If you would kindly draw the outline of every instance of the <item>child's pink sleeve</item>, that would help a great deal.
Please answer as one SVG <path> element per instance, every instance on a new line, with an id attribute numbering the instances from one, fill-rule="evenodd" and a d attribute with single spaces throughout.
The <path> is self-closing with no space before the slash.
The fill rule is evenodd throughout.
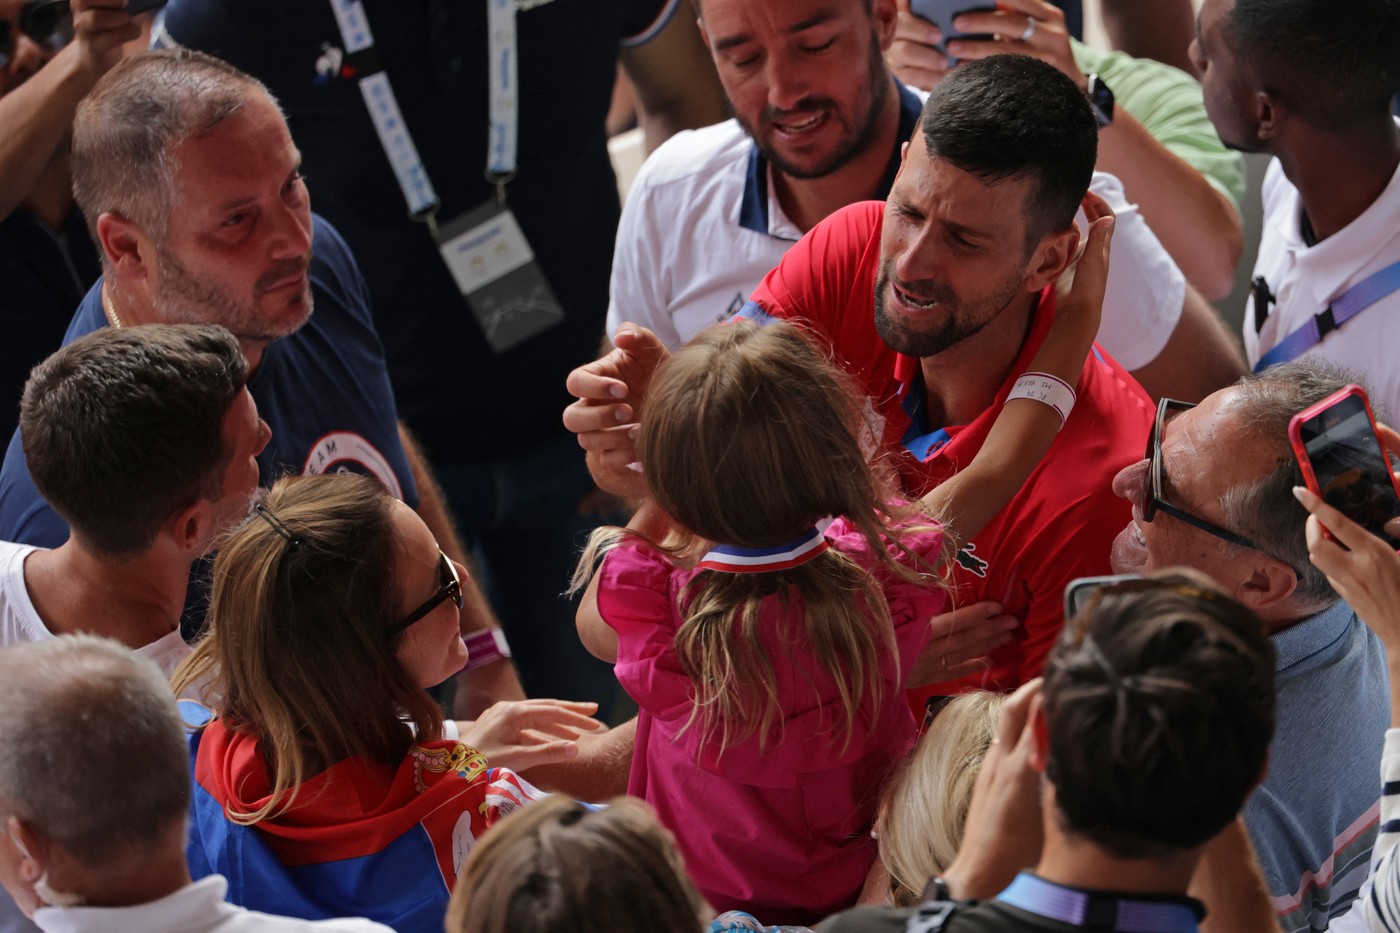
<path id="1" fill-rule="evenodd" d="M 902 678 L 907 677 L 911 666 L 926 644 L 930 633 L 929 620 L 946 610 L 948 601 L 945 585 L 934 575 L 926 585 L 908 582 L 892 573 L 871 549 L 865 538 L 844 518 L 837 518 L 826 532 L 841 550 L 858 560 L 872 572 L 885 595 L 893 625 Z M 901 542 L 924 562 L 917 566 L 903 550 L 891 549 L 898 562 L 932 575 L 941 572 L 943 535 L 941 529 L 929 520 L 919 519 L 916 531 L 896 527 Z"/>
<path id="2" fill-rule="evenodd" d="M 597 602 L 600 615 L 619 636 L 615 672 L 619 682 L 638 705 L 660 719 L 689 714 L 691 703 L 690 681 L 680 669 L 672 647 L 678 623 L 672 587 L 678 572 L 665 555 L 641 543 L 625 542 L 607 553 L 600 569 Z"/>

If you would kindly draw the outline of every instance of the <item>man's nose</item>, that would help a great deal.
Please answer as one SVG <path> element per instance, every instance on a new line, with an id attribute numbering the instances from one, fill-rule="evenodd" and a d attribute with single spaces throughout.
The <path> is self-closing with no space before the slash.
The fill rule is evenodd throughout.
<path id="1" fill-rule="evenodd" d="M 1121 469 L 1114 477 L 1111 486 L 1113 492 L 1118 496 L 1135 504 L 1139 504 L 1144 486 L 1146 472 L 1149 467 L 1148 461 L 1144 459 Z"/>

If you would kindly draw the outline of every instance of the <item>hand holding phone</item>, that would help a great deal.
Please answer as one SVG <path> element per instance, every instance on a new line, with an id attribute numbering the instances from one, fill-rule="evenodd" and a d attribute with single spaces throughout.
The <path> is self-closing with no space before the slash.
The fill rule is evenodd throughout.
<path id="1" fill-rule="evenodd" d="M 1349 385 L 1321 402 L 1294 416 L 1289 425 L 1289 437 L 1308 488 L 1330 505 L 1385 542 L 1393 549 L 1400 546 L 1400 540 L 1386 532 L 1386 523 L 1400 514 L 1400 492 L 1386 454 L 1379 440 L 1373 414 L 1364 389 L 1355 385 Z"/>
<path id="2" fill-rule="evenodd" d="M 947 54 L 947 42 L 953 38 L 963 39 L 986 40 L 994 37 L 990 34 L 969 34 L 959 33 L 953 26 L 953 20 L 963 13 L 994 11 L 996 5 L 985 0 L 910 0 L 910 11 L 931 22 L 938 27 L 942 35 L 942 41 L 938 45 L 939 50 Z M 956 66 L 957 61 L 949 55 L 947 64 L 950 68 Z"/>

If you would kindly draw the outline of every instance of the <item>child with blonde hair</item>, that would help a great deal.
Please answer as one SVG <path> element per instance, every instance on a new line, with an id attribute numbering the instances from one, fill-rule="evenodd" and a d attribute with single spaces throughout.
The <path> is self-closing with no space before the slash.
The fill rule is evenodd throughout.
<path id="1" fill-rule="evenodd" d="M 760 328 L 743 322 L 707 330 L 659 368 L 650 387 L 637 442 L 650 494 L 627 528 L 596 531 L 575 580 L 581 586 L 598 554 L 605 554 L 579 609 L 579 633 L 592 652 L 616 663 L 616 676 L 640 708 L 628 793 L 646 799 L 676 836 L 687 867 L 703 896 L 718 910 L 743 909 L 769 922 L 809 924 L 854 901 L 876 854 L 870 832 L 881 787 L 912 746 L 917 729 L 902 691 L 912 665 L 930 638 L 930 620 L 948 604 L 939 574 L 952 532 L 969 539 L 1011 499 L 1048 448 L 1063 420 L 1053 407 L 1024 397 L 1009 400 L 974 462 L 916 505 L 901 501 L 885 471 L 869 464 L 858 439 L 870 429 L 860 409 L 862 398 L 802 331 L 789 323 Z M 1073 386 L 1098 327 L 1110 221 L 1100 218 L 1093 228 L 1075 281 L 1030 368 Z"/>

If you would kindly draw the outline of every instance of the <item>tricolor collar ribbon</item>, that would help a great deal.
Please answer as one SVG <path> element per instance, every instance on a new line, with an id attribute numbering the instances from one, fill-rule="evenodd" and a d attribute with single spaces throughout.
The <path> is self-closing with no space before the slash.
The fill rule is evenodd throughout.
<path id="1" fill-rule="evenodd" d="M 791 542 L 764 548 L 749 548 L 730 545 L 718 544 L 704 556 L 696 568 L 735 573 L 760 573 L 792 569 L 813 559 L 831 547 L 820 530 L 813 527 Z"/>

